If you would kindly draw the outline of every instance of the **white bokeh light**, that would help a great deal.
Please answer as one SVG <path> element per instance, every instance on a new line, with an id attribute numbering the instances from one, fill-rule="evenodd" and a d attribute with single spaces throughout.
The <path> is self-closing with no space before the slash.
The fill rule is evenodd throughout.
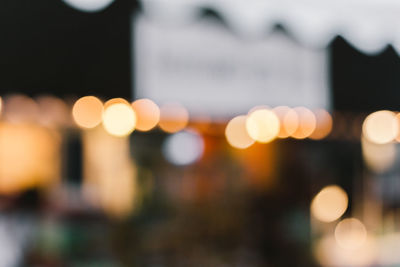
<path id="1" fill-rule="evenodd" d="M 104 9 L 110 5 L 115 0 L 63 0 L 64 2 L 73 7 L 79 10 L 87 12 L 95 12 L 100 11 Z"/>
<path id="2" fill-rule="evenodd" d="M 204 142 L 202 138 L 199 134 L 192 130 L 186 130 L 174 134 L 168 137 L 165 141 L 163 145 L 163 152 L 164 156 L 170 163 L 181 166 L 191 164 L 200 159 L 203 154 L 204 150 Z"/>

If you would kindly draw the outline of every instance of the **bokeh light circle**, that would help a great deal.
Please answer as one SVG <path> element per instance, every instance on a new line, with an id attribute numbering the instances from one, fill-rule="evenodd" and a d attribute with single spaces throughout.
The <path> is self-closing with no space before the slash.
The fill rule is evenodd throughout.
<path id="1" fill-rule="evenodd" d="M 246 122 L 246 128 L 249 135 L 252 139 L 258 142 L 262 143 L 266 143 L 270 142 L 276 138 L 280 130 L 280 124 L 279 119 L 273 111 L 265 109 L 258 109 L 248 115 Z"/>
<path id="2" fill-rule="evenodd" d="M 188 165 L 193 163 L 200 159 L 203 154 L 204 150 L 204 143 L 203 139 L 200 134 L 192 130 L 186 130 L 174 134 L 167 137 L 163 145 L 163 154 L 166 159 L 171 163 L 179 166 Z"/>
<path id="3" fill-rule="evenodd" d="M 159 108 L 152 100 L 148 99 L 138 99 L 132 103 L 132 106 L 137 116 L 136 129 L 140 131 L 148 131 L 154 128 L 158 123 L 160 119 L 160 110 Z"/>
<path id="4" fill-rule="evenodd" d="M 160 109 L 160 118 L 159 125 L 162 130 L 168 133 L 175 133 L 182 130 L 187 126 L 189 119 L 189 114 L 185 107 L 179 104 L 175 103 L 168 103 L 163 105 L 162 105 Z"/>
<path id="5" fill-rule="evenodd" d="M 346 210 L 348 206 L 348 197 L 345 191 L 340 187 L 336 185 L 332 185 L 325 187 L 316 195 L 312 201 L 311 206 L 311 212 L 314 217 L 319 220 L 323 222 L 331 222 L 336 220 L 342 216 Z"/>
<path id="6" fill-rule="evenodd" d="M 109 134 L 120 137 L 128 135 L 135 129 L 136 121 L 136 115 L 134 111 L 130 105 L 125 103 L 118 103 L 118 102 L 110 105 L 106 105 L 103 116 L 103 127 Z"/>
<path id="7" fill-rule="evenodd" d="M 93 96 L 86 96 L 77 100 L 74 105 L 72 111 L 73 118 L 77 125 L 84 128 L 93 128 L 100 124 L 102 120 L 103 112 L 103 104 L 97 97 Z"/>
<path id="8" fill-rule="evenodd" d="M 273 109 L 274 113 L 278 116 L 281 125 L 280 130 L 278 134 L 278 138 L 286 138 L 293 134 L 297 129 L 299 124 L 299 120 L 298 116 L 296 112 L 290 108 L 286 106 L 278 106 Z"/>
<path id="9" fill-rule="evenodd" d="M 384 110 L 382 111 L 378 111 L 373 113 L 368 116 L 364 121 L 362 129 L 363 136 L 373 143 L 378 144 L 385 144 L 391 142 L 398 136 L 399 132 L 399 123 L 394 112 Z"/>
<path id="10" fill-rule="evenodd" d="M 335 238 L 339 246 L 345 249 L 356 249 L 362 246 L 367 239 L 367 231 L 363 223 L 357 219 L 353 218 L 349 218 L 343 220 L 339 222 L 335 229 Z"/>
<path id="11" fill-rule="evenodd" d="M 328 136 L 332 130 L 333 124 L 333 120 L 331 115 L 327 111 L 322 109 L 319 109 L 315 111 L 314 112 L 316 119 L 316 127 L 314 131 L 310 136 L 310 138 L 316 140 L 320 140 Z"/>
<path id="12" fill-rule="evenodd" d="M 314 131 L 316 127 L 316 118 L 313 112 L 308 109 L 304 107 L 297 107 L 293 109 L 297 114 L 299 119 L 299 124 L 297 129 L 296 130 L 291 136 L 296 139 L 304 139 L 310 136 Z"/>
<path id="13" fill-rule="evenodd" d="M 247 116 L 241 115 L 243 116 L 238 116 L 230 120 L 226 127 L 225 132 L 226 139 L 231 146 L 235 148 L 242 149 L 248 148 L 250 146 L 255 142 L 248 134 L 246 128 L 246 122 Z"/>

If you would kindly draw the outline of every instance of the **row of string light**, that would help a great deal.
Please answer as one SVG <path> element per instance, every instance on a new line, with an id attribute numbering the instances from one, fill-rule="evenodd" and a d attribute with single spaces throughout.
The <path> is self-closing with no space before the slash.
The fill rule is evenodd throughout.
<path id="1" fill-rule="evenodd" d="M 125 136 L 130 134 L 136 129 L 140 131 L 149 131 L 153 129 L 158 125 L 160 129 L 168 133 L 176 133 L 186 128 L 189 121 L 189 113 L 185 107 L 176 103 L 165 104 L 160 107 L 150 99 L 139 99 L 131 103 L 121 98 L 111 99 L 103 104 L 99 99 L 93 96 L 87 96 L 81 98 L 75 102 L 72 112 L 75 121 L 81 128 L 93 128 L 102 123 L 105 130 L 112 135 L 117 136 Z M 257 106 L 249 111 L 248 115 L 241 115 L 235 117 L 229 121 L 225 129 L 225 135 L 227 140 L 230 145 L 236 148 L 243 149 L 247 148 L 256 142 L 263 143 L 268 143 L 277 138 L 286 138 L 291 137 L 297 139 L 302 139 L 309 138 L 317 140 L 326 137 L 332 129 L 332 116 L 326 111 L 321 109 L 314 112 L 304 107 L 291 108 L 284 106 L 280 106 L 273 109 L 262 106 Z"/>
<path id="2" fill-rule="evenodd" d="M 84 131 L 99 127 L 112 136 L 119 138 L 127 137 L 135 130 L 143 132 L 159 129 L 170 134 L 163 144 L 163 152 L 166 159 L 176 165 L 187 165 L 195 162 L 202 157 L 204 150 L 204 142 L 202 134 L 215 134 L 219 136 L 224 134 L 228 144 L 237 149 L 245 149 L 257 142 L 262 143 L 268 143 L 277 138 L 286 138 L 290 137 L 298 139 L 310 138 L 315 139 L 321 139 L 328 135 L 332 128 L 332 118 L 328 112 L 324 110 L 311 111 L 303 107 L 293 108 L 281 106 L 272 109 L 265 106 L 258 106 L 250 110 L 247 115 L 236 116 L 226 124 L 226 120 L 211 119 L 206 116 L 189 116 L 189 112 L 183 105 L 176 103 L 167 103 L 159 106 L 150 99 L 140 99 L 130 102 L 122 98 L 114 98 L 104 102 L 96 96 L 85 96 L 76 100 L 62 99 L 52 96 L 39 96 L 34 99 L 24 95 L 17 94 L 6 96 L 2 104 L 0 97 L 0 106 L 1 118 L 6 122 L 16 123 L 23 122 L 34 123 L 52 128 L 56 127 L 63 128 L 78 127 Z"/>
<path id="3" fill-rule="evenodd" d="M 169 103 L 159 106 L 150 99 L 139 99 L 131 103 L 122 98 L 113 98 L 104 103 L 98 98 L 94 96 L 85 96 L 74 102 L 72 109 L 72 116 L 76 125 L 84 129 L 94 128 L 101 124 L 108 133 L 115 136 L 127 136 L 135 130 L 144 132 L 152 130 L 158 126 L 160 130 L 170 133 L 175 133 L 187 128 L 190 119 L 188 110 L 183 106 L 177 103 Z M 265 106 L 257 106 L 250 110 L 247 114 L 234 117 L 227 124 L 225 128 L 225 136 L 228 143 L 233 147 L 240 149 L 246 149 L 256 142 L 261 143 L 268 143 L 276 139 L 288 138 L 321 140 L 331 134 L 333 123 L 332 117 L 326 110 L 320 109 L 312 111 L 304 107 L 290 108 L 286 106 L 280 106 L 273 108 Z M 59 98 L 48 96 L 40 97 L 35 100 L 23 95 L 17 95 L 4 99 L 0 98 L 0 112 L 5 111 L 4 117 L 11 122 L 26 120 L 39 122 L 47 125 L 52 124 L 67 124 L 69 114 L 71 113 L 67 104 Z M 400 141 L 399 135 L 400 131 L 400 115 L 390 111 L 378 111 L 367 116 L 363 123 L 361 135 L 374 144 L 385 144 L 396 140 Z"/>

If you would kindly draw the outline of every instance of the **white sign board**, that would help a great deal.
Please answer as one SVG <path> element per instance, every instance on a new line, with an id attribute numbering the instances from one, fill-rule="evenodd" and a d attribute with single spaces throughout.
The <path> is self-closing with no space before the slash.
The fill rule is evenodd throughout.
<path id="1" fill-rule="evenodd" d="M 229 116 L 246 112 L 256 105 L 267 105 L 272 107 L 280 105 L 294 106 L 305 106 L 311 108 L 329 108 L 329 93 L 327 85 L 327 53 L 325 49 L 313 50 L 301 46 L 291 39 L 284 33 L 277 31 L 261 40 L 244 40 L 237 37 L 222 25 L 214 20 L 203 20 L 183 26 L 165 26 L 149 20 L 143 17 L 134 20 L 134 84 L 136 97 L 148 97 L 160 104 L 167 102 L 178 102 L 184 105 L 194 114 L 205 114 L 219 116 Z"/>

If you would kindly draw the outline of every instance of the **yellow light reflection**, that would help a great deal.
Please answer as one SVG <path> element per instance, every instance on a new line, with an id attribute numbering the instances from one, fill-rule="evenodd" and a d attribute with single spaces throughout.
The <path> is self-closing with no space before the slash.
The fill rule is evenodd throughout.
<path id="1" fill-rule="evenodd" d="M 394 164 L 396 160 L 397 150 L 396 152 L 396 147 L 395 143 L 380 144 L 376 144 L 369 141 L 363 136 L 361 139 L 362 148 L 362 152 L 363 158 L 368 168 L 377 173 L 382 173 L 390 169 Z"/>
<path id="2" fill-rule="evenodd" d="M 103 209 L 108 214 L 113 217 L 122 218 L 128 216 L 138 204 L 137 201 L 137 172 L 136 167 L 130 156 L 129 137 L 117 137 L 110 135 L 100 126 L 91 131 L 85 131 L 83 134 L 83 146 L 84 174 L 83 193 L 85 198 L 93 205 Z"/>
<path id="3" fill-rule="evenodd" d="M 247 116 L 241 115 L 243 116 L 238 116 L 229 121 L 225 130 L 225 133 L 226 139 L 231 146 L 235 148 L 242 149 L 248 148 L 250 146 L 255 142 L 248 134 L 246 128 L 246 122 Z"/>
<path id="4" fill-rule="evenodd" d="M 60 141 L 59 137 L 56 133 L 45 128 L 31 124 L 22 124 L 0 123 L 0 193 L 5 194 L 15 193 L 26 189 L 41 185 L 47 185 L 52 182 L 56 181 L 59 177 L 60 167 Z"/>
<path id="5" fill-rule="evenodd" d="M 73 118 L 77 125 L 84 128 L 93 128 L 100 124 L 102 120 L 103 110 L 103 105 L 101 101 L 97 97 L 93 96 L 85 96 L 76 101 L 73 107 L 72 112 Z"/>
<path id="6" fill-rule="evenodd" d="M 366 242 L 367 238 L 367 231 L 365 227 L 362 222 L 357 219 L 353 218 L 349 218 L 343 220 L 339 222 L 335 229 L 335 237 L 336 241 L 340 247 L 351 250 L 356 249 L 362 246 Z"/>
<path id="7" fill-rule="evenodd" d="M 316 195 L 312 201 L 311 206 L 311 212 L 314 217 L 323 222 L 331 222 L 336 220 L 342 216 L 346 210 L 348 206 L 348 197 L 345 191 L 340 187 L 336 185 L 331 185 L 324 188 Z"/>
<path id="8" fill-rule="evenodd" d="M 278 133 L 278 138 L 286 138 L 292 135 L 297 129 L 299 124 L 299 120 L 298 116 L 296 112 L 290 108 L 286 106 L 279 106 L 273 109 L 273 110 L 278 117 L 280 121 L 281 125 L 279 135 Z"/>
<path id="9" fill-rule="evenodd" d="M 364 120 L 362 131 L 364 136 L 371 142 L 378 144 L 385 144 L 393 141 L 399 134 L 399 124 L 397 119 L 395 113 L 390 111 L 384 110 L 382 111 L 378 111 L 371 114 Z"/>
<path id="10" fill-rule="evenodd" d="M 275 113 L 269 110 L 265 109 L 258 109 L 248 115 L 246 122 L 246 128 L 249 135 L 252 139 L 258 142 L 262 143 L 266 143 L 270 142 L 276 138 L 280 130 L 280 123 L 278 118 Z"/>
<path id="11" fill-rule="evenodd" d="M 332 130 L 333 122 L 332 117 L 327 111 L 322 109 L 317 109 L 314 113 L 316 117 L 316 127 L 314 131 L 310 136 L 310 138 L 316 140 L 320 140 L 328 136 Z"/>
<path id="12" fill-rule="evenodd" d="M 140 99 L 133 102 L 132 105 L 133 108 L 136 113 L 137 117 L 136 129 L 140 131 L 148 131 L 154 128 L 158 123 L 160 119 L 160 110 L 158 106 L 152 101 L 149 99 Z"/>
<path id="13" fill-rule="evenodd" d="M 103 127 L 109 134 L 120 137 L 129 135 L 135 128 L 136 124 L 136 115 L 133 109 L 129 103 L 122 102 L 117 99 L 112 99 L 109 101 L 107 101 L 103 115 Z"/>
<path id="14" fill-rule="evenodd" d="M 159 125 L 162 130 L 168 133 L 174 133 L 182 130 L 187 126 L 189 119 L 189 114 L 185 107 L 179 104 L 173 103 L 169 103 L 164 105 L 160 108 L 160 120 Z"/>
<path id="15" fill-rule="evenodd" d="M 293 109 L 297 114 L 299 118 L 299 126 L 296 130 L 291 136 L 294 138 L 299 139 L 304 139 L 310 136 L 314 131 L 316 127 L 316 118 L 313 112 L 312 112 L 308 109 L 304 107 L 297 107 Z"/>

